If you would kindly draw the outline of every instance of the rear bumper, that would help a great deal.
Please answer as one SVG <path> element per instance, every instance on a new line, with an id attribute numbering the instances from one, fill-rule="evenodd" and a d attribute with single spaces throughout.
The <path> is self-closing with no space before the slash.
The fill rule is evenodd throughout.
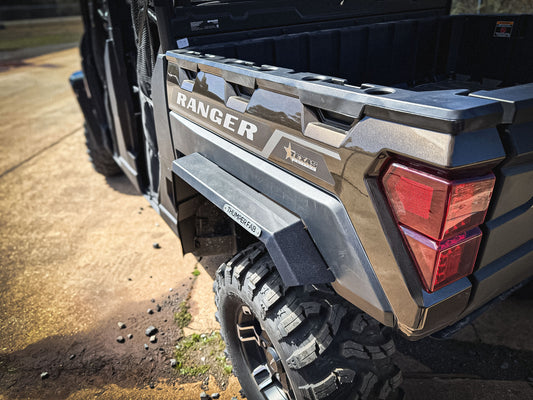
<path id="1" fill-rule="evenodd" d="M 471 277 L 473 283 L 472 296 L 472 300 L 461 315 L 461 318 L 469 314 L 498 296 L 524 281 L 530 279 L 533 275 L 533 241 L 529 241 L 505 256 L 475 272 Z"/>
<path id="2" fill-rule="evenodd" d="M 502 301 L 506 299 L 516 291 L 520 290 L 531 282 L 533 282 L 531 278 L 524 281 L 498 296 L 476 310 L 469 314 L 465 316 L 454 324 L 447 327 L 439 331 L 432 335 L 434 337 L 440 339 L 445 339 L 449 338 L 462 329 L 472 323 L 480 316 L 494 306 Z"/>

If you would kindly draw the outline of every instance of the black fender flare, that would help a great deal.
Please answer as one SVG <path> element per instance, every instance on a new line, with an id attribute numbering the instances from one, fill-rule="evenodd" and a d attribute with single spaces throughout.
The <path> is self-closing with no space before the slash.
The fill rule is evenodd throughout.
<path id="1" fill-rule="evenodd" d="M 320 282 L 330 281 L 330 277 L 317 281 L 314 274 L 331 273 L 334 279 L 332 285 L 335 291 L 347 300 L 379 321 L 391 327 L 395 324 L 394 313 L 346 211 L 341 201 L 336 197 L 241 148 L 171 110 L 169 116 L 174 148 L 186 156 L 173 161 L 172 170 L 175 178 L 179 178 L 182 168 L 180 164 L 185 163 L 186 158 L 196 153 L 241 183 L 248 186 L 250 190 L 260 194 L 301 220 L 301 230 L 313 245 L 313 256 L 310 260 L 323 260 L 324 264 L 320 263 L 318 268 L 314 265 L 315 261 L 307 262 L 298 268 L 290 262 L 290 254 L 303 254 L 298 248 L 303 247 L 301 242 L 292 238 L 281 248 L 291 250 L 283 253 L 287 261 L 284 266 L 274 254 L 272 257 L 282 277 L 290 285 L 289 273 L 298 277 L 293 282 L 307 282 L 316 284 Z M 279 240 L 269 243 L 267 239 L 266 245 L 269 252 Z M 205 180 L 209 187 L 213 179 Z M 200 184 L 191 181 L 193 187 Z"/>
<path id="2" fill-rule="evenodd" d="M 172 167 L 173 173 L 193 188 L 225 213 L 239 225 L 263 242 L 275 264 L 285 285 L 292 286 L 327 283 L 334 281 L 334 277 L 328 268 L 310 237 L 301 219 L 262 194 L 256 191 L 219 167 L 199 153 L 194 153 L 175 160 Z"/>

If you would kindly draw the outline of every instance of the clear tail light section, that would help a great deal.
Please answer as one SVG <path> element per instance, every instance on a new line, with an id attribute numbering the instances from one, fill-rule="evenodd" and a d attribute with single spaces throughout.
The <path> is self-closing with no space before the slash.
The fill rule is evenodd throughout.
<path id="1" fill-rule="evenodd" d="M 444 286 L 472 273 L 481 240 L 482 233 L 478 226 L 484 222 L 495 182 L 494 174 L 468 179 L 450 180 L 394 162 L 389 167 L 382 178 L 384 190 L 396 220 L 417 266 L 419 274 L 426 290 L 430 292 L 436 291 Z"/>

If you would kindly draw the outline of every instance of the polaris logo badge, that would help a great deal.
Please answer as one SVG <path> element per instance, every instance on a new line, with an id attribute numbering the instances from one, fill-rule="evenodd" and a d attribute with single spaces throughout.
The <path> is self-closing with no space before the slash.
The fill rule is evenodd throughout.
<path id="1" fill-rule="evenodd" d="M 239 210 L 235 208 L 228 204 L 224 204 L 223 208 L 224 212 L 245 229 L 253 235 L 257 237 L 261 236 L 261 230 L 259 226 L 243 213 Z"/>
<path id="2" fill-rule="evenodd" d="M 176 102 L 177 105 L 207 119 L 231 133 L 235 133 L 246 138 L 251 141 L 254 141 L 254 134 L 258 131 L 258 127 L 254 124 L 229 113 L 227 113 L 221 110 L 193 97 L 189 97 L 185 94 L 181 92 L 178 92 Z"/>
<path id="3" fill-rule="evenodd" d="M 298 153 L 291 148 L 291 144 L 290 141 L 288 147 L 284 147 L 286 154 L 285 159 L 290 159 L 292 162 L 302 166 L 316 173 L 319 164 L 315 161 Z"/>

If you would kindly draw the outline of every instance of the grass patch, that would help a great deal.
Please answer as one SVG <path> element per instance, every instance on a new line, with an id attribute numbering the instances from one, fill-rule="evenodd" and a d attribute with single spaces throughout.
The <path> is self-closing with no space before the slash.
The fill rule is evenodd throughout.
<path id="1" fill-rule="evenodd" d="M 192 319 L 192 316 L 189 311 L 189 307 L 186 301 L 182 301 L 179 307 L 179 311 L 175 313 L 174 314 L 174 319 L 180 329 L 182 329 L 187 326 L 188 326 Z"/>
<path id="2" fill-rule="evenodd" d="M 180 340 L 176 346 L 175 357 L 177 363 L 176 368 L 180 375 L 187 376 L 198 376 L 208 373 L 216 377 L 220 378 L 224 376 L 227 378 L 232 372 L 232 367 L 224 355 L 225 346 L 223 340 L 218 332 L 214 332 L 208 335 L 204 334 L 200 335 L 195 333 Z"/>
<path id="3" fill-rule="evenodd" d="M 0 51 L 10 51 L 19 49 L 67 43 L 79 43 L 83 30 L 83 26 L 80 18 L 79 20 L 75 19 L 68 19 L 62 22 L 44 22 L 24 24 L 6 24 L 4 29 L 0 30 Z"/>
<path id="4" fill-rule="evenodd" d="M 195 265 L 195 269 L 192 271 L 192 275 L 196 277 L 198 277 L 200 275 L 200 271 L 198 270 L 196 266 Z"/>

